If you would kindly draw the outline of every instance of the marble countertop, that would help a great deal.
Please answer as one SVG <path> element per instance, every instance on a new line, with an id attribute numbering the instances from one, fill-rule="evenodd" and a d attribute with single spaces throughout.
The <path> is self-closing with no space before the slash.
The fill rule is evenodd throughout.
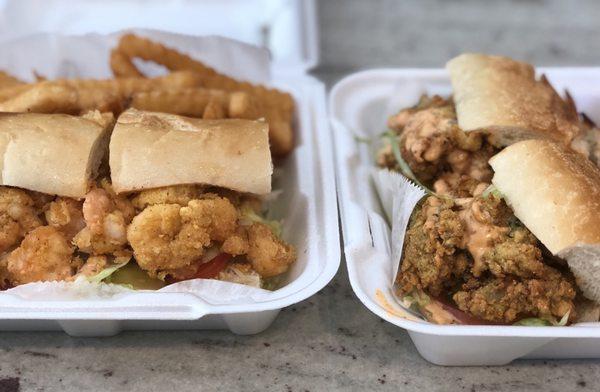
<path id="1" fill-rule="evenodd" d="M 343 263 L 334 281 L 312 298 L 283 310 L 270 329 L 256 336 L 237 336 L 221 331 L 125 332 L 110 338 L 73 338 L 58 332 L 0 333 L 0 391 L 34 391 L 129 390 L 133 391 L 228 390 L 312 391 L 336 390 L 469 391 L 546 391 L 596 390 L 600 382 L 600 360 L 520 361 L 501 367 L 444 368 L 431 365 L 421 358 L 405 331 L 381 320 L 366 309 L 352 293 Z M 329 85 L 347 73 L 360 69 L 387 66 L 416 66 L 441 67 L 449 57 L 464 51 L 481 51 L 511 55 L 540 65 L 598 65 L 600 61 L 599 19 L 600 4 L 592 0 L 573 2 L 539 0 L 496 2 L 429 0 L 386 1 L 324 0 L 319 2 L 319 21 L 322 45 L 321 64 L 314 73 Z"/>

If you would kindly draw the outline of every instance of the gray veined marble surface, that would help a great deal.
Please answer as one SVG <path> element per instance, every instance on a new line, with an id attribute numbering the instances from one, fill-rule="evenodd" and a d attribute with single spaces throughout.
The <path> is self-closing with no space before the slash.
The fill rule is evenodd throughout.
<path id="1" fill-rule="evenodd" d="M 243 337 L 220 331 L 123 333 L 115 337 L 94 339 L 72 338 L 62 333 L 0 333 L 0 391 L 70 391 L 93 390 L 177 391 L 184 390 L 221 391 L 233 390 L 308 391 L 342 390 L 421 391 L 579 391 L 600 389 L 600 360 L 538 361 L 520 361 L 501 367 L 444 368 L 430 365 L 419 356 L 405 331 L 379 319 L 362 306 L 352 292 L 343 265 L 332 283 L 312 298 L 284 310 L 269 330 L 257 336 Z M 321 39 L 321 65 L 313 73 L 330 85 L 345 74 L 361 69 L 386 66 L 416 66 L 441 67 L 449 57 L 464 51 L 481 51 L 510 55 L 542 65 L 600 65 L 600 1 L 545 1 L 541 0 L 492 2 L 471 0 L 456 1 L 440 0 L 382 1 L 324 0 L 319 2 Z"/>

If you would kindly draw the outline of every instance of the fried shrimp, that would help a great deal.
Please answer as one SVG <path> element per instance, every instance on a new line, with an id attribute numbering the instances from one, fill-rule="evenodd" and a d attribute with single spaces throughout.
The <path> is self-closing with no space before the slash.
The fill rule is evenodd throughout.
<path id="1" fill-rule="evenodd" d="M 176 185 L 174 186 L 170 186 L 145 190 L 141 191 L 132 201 L 134 207 L 139 210 L 142 210 L 148 206 L 158 204 L 178 204 L 184 206 L 188 204 L 188 202 L 199 197 L 201 187 L 194 185 Z"/>
<path id="2" fill-rule="evenodd" d="M 155 274 L 160 271 L 174 270 L 188 266 L 201 257 L 205 250 L 213 241 L 222 242 L 235 233 L 237 223 L 238 213 L 234 206 L 226 198 L 210 197 L 211 198 L 191 200 L 184 208 L 177 204 L 157 204 L 148 207 L 135 217 L 127 231 L 127 236 L 139 266 L 151 274 Z"/>
<path id="3" fill-rule="evenodd" d="M 16 285 L 39 281 L 49 281 L 64 280 L 72 276 L 80 263 L 79 259 L 73 257 L 73 248 L 64 236 L 57 228 L 50 226 L 42 226 L 33 230 L 26 235 L 20 246 L 10 253 L 7 259 L 7 267 L 11 284 Z"/>
<path id="4" fill-rule="evenodd" d="M 25 191 L 6 187 L 0 187 L 0 252 L 6 251 L 17 244 L 23 237 L 26 234 L 35 228 L 42 225 L 42 223 L 36 212 L 34 201 Z"/>
<path id="5" fill-rule="evenodd" d="M 280 240 L 271 230 L 268 226 L 260 223 L 255 223 L 248 228 L 248 239 L 249 243 L 247 257 L 253 267 L 261 276 L 266 278 L 278 275 L 287 271 L 289 267 L 296 259 L 296 254 L 294 248 Z"/>
<path id="6" fill-rule="evenodd" d="M 45 217 L 48 225 L 58 228 L 65 235 L 67 239 L 71 239 L 86 226 L 83 215 L 82 208 L 82 203 L 73 199 L 59 197 L 50 203 L 45 213 Z"/>
<path id="7" fill-rule="evenodd" d="M 95 188 L 86 195 L 83 205 L 83 215 L 86 225 L 73 239 L 74 244 L 82 251 L 88 253 L 96 255 L 116 252 L 122 249 L 127 243 L 127 238 L 126 229 L 133 216 L 133 208 L 128 200 L 122 197 L 118 197 L 107 190 L 103 188 Z"/>

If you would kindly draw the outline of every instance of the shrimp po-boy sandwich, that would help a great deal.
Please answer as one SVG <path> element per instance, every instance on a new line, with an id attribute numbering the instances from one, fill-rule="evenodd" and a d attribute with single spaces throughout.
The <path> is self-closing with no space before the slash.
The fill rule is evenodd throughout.
<path id="1" fill-rule="evenodd" d="M 80 279 L 122 284 L 137 289 L 155 289 L 171 283 L 197 278 L 216 279 L 271 289 L 296 259 L 294 247 L 282 240 L 279 222 L 265 219 L 264 203 L 271 191 L 272 164 L 268 136 L 268 125 L 262 121 L 240 120 L 206 120 L 129 109 L 116 118 L 95 112 L 81 116 L 54 114 L 0 114 L 0 147 L 2 167 L 0 182 L 0 278 L 3 289 L 38 281 L 69 281 Z"/>

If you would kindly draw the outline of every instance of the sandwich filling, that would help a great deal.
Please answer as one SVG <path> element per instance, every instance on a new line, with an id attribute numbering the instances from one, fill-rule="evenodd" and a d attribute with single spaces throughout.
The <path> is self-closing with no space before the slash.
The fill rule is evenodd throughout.
<path id="1" fill-rule="evenodd" d="M 146 190 L 126 195 L 116 195 L 108 179 L 101 179 L 86 195 L 83 201 L 64 197 L 56 197 L 16 188 L 0 187 L 0 282 L 3 289 L 37 281 L 70 281 L 83 278 L 123 284 L 136 288 L 159 288 L 169 283 L 196 278 L 216 279 L 266 288 L 274 288 L 279 276 L 287 271 L 297 257 L 294 248 L 281 239 L 278 223 L 263 218 L 263 203 L 258 197 L 221 188 L 190 185 L 182 185 Z"/>
<path id="2" fill-rule="evenodd" d="M 480 132 L 464 132 L 458 127 L 455 107 L 452 99 L 445 99 L 437 95 L 432 97 L 422 96 L 416 106 L 402 110 L 389 118 L 388 125 L 390 132 L 386 134 L 386 141 L 377 158 L 378 166 L 403 172 L 400 160 L 405 161 L 411 172 L 406 174 L 439 194 L 445 194 L 460 197 L 472 196 L 475 187 L 481 182 L 490 182 L 493 173 L 487 161 L 499 150 L 488 142 L 486 135 Z"/>
<path id="3" fill-rule="evenodd" d="M 513 214 L 511 210 L 496 192 L 481 192 L 486 186 L 480 185 L 474 191 L 474 197 L 452 199 L 429 195 L 413 213 L 406 233 L 401 267 L 396 280 L 398 293 L 401 298 L 410 298 L 430 321 L 441 323 L 487 323 L 512 324 L 521 320 L 534 318 L 553 323 L 575 319 L 575 300 L 578 294 L 574 280 L 566 267 L 550 257 L 536 238 Z M 448 313 L 449 307 L 460 310 Z"/>

